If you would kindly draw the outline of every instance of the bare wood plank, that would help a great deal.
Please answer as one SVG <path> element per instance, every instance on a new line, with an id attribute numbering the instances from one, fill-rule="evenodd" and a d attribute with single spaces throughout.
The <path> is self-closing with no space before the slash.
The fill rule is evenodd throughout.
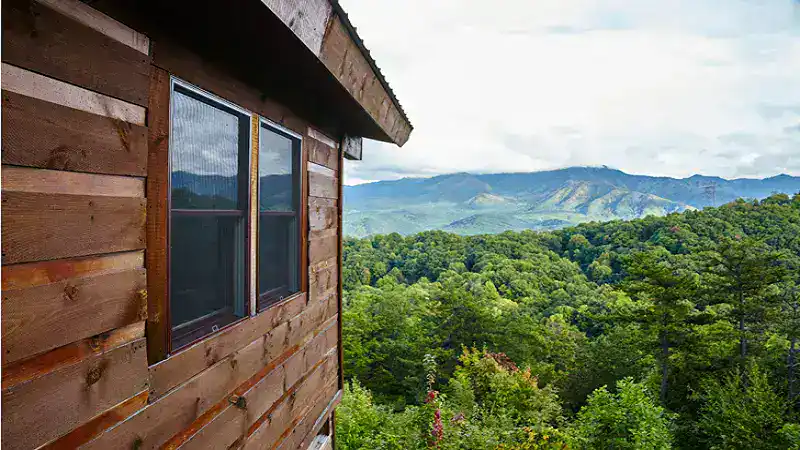
<path id="1" fill-rule="evenodd" d="M 337 198 L 337 178 L 323 174 L 314 172 L 308 172 L 309 186 L 309 195 L 313 197 L 319 197 L 335 199 Z"/>
<path id="2" fill-rule="evenodd" d="M 217 405 L 232 393 L 242 394 L 241 389 L 247 390 L 277 367 L 276 360 L 281 363 L 291 356 L 303 350 L 303 343 L 313 339 L 293 339 L 288 335 L 296 333 L 317 336 L 323 331 L 314 329 L 315 321 L 309 317 L 290 322 L 287 330 L 279 327 L 252 342 L 156 400 L 141 412 L 87 444 L 86 448 L 108 449 L 115 448 L 127 449 L 139 441 L 142 448 L 151 448 L 163 445 L 174 435 L 190 427 L 207 412 L 212 411 L 214 416 L 223 410 Z M 335 324 L 329 321 L 324 324 L 324 330 L 336 329 Z M 214 418 L 206 416 L 203 423 L 208 423 Z M 305 365 L 306 359 L 301 357 L 298 361 Z"/>
<path id="3" fill-rule="evenodd" d="M 260 119 L 257 114 L 253 114 L 251 118 L 251 142 L 250 187 L 249 199 L 250 203 L 249 245 L 250 261 L 250 277 L 249 281 L 250 287 L 250 295 L 249 299 L 250 309 L 250 315 L 256 315 L 258 307 L 257 285 L 258 275 L 257 271 L 258 251 L 258 218 L 259 201 L 258 197 L 259 187 L 259 151 Z"/>
<path id="4" fill-rule="evenodd" d="M 319 141 L 315 139 L 304 139 L 303 144 L 309 156 L 309 161 L 328 167 L 334 170 L 338 170 L 339 168 L 337 152 L 335 148 Z"/>
<path id="5" fill-rule="evenodd" d="M 47 284 L 91 274 L 98 274 L 131 269 L 142 268 L 144 263 L 144 251 L 134 251 L 121 253 L 72 259 L 48 261 L 34 263 L 10 265 L 3 267 L 2 276 L 2 290 L 8 290 L 19 289 Z"/>
<path id="6" fill-rule="evenodd" d="M 213 417 L 200 419 L 163 446 L 166 449 L 181 448 L 179 449 L 228 448 L 236 441 L 245 437 L 248 426 L 252 427 L 260 420 L 265 420 L 274 406 L 290 397 L 294 399 L 297 392 L 309 377 L 316 373 L 326 362 L 325 358 L 320 359 L 307 367 L 306 372 L 294 386 L 285 386 L 285 370 L 283 366 L 287 356 L 280 358 L 279 364 L 272 363 L 264 369 L 257 381 L 240 386 L 226 404 L 217 406 L 222 408 Z M 299 400 L 305 403 L 306 395 Z M 332 352 L 327 358 L 332 359 Z"/>
<path id="7" fill-rule="evenodd" d="M 2 392 L 2 432 L 3 448 L 22 449 L 34 448 L 66 433 L 95 416 L 147 389 L 147 371 L 144 338 L 96 357 L 85 359 L 76 364 L 64 367 L 32 381 L 20 384 Z"/>
<path id="8" fill-rule="evenodd" d="M 335 150 L 337 148 L 337 144 L 335 140 L 329 137 L 320 131 L 312 127 L 308 127 L 307 131 L 307 135 L 311 138 L 318 142 Z"/>
<path id="9" fill-rule="evenodd" d="M 330 177 L 336 177 L 336 171 L 330 168 L 313 162 L 309 162 L 307 168 L 308 172 L 313 172 L 329 176 Z"/>
<path id="10" fill-rule="evenodd" d="M 173 435 L 190 426 L 199 417 L 229 395 L 234 389 L 267 363 L 263 359 L 262 339 L 258 339 L 244 348 L 224 359 L 179 387 L 149 405 L 141 411 L 85 445 L 85 449 L 103 449 L 157 448 L 169 440 Z"/>
<path id="11" fill-rule="evenodd" d="M 148 390 L 143 391 L 127 400 L 117 405 L 86 423 L 77 427 L 68 433 L 42 447 L 41 450 L 68 450 L 77 448 L 91 440 L 106 430 L 119 423 L 126 418 L 134 414 L 146 406 L 148 398 Z"/>
<path id="12" fill-rule="evenodd" d="M 145 269 L 135 269 L 115 273 L 87 276 L 35 287 L 2 291 L 2 319 L 3 365 L 47 351 L 79 340 L 146 319 Z"/>
<path id="13" fill-rule="evenodd" d="M 249 430 L 247 439 L 244 443 L 243 450 L 276 448 L 286 438 L 296 424 L 307 412 L 314 405 L 322 402 L 325 395 L 323 388 L 328 380 L 335 387 L 335 349 L 331 348 L 321 363 L 312 367 L 310 372 L 296 382 L 293 388 L 287 390 L 275 404 L 261 416 L 260 420 L 253 424 Z M 323 402 L 327 405 L 327 399 Z"/>
<path id="14" fill-rule="evenodd" d="M 126 197 L 144 197 L 145 182 L 144 178 L 80 173 L 2 165 L 2 189 L 7 191 L 30 192 L 57 194 L 88 195 Z"/>
<path id="15" fill-rule="evenodd" d="M 345 157 L 352 160 L 362 160 L 363 145 L 363 141 L 361 137 L 356 137 L 345 135 L 342 141 L 342 151 Z"/>
<path id="16" fill-rule="evenodd" d="M 4 62 L 2 66 L 2 89 L 26 96 L 49 102 L 94 114 L 142 126 L 145 124 L 145 109 L 140 106 L 120 100 L 45 76 Z"/>
<path id="17" fill-rule="evenodd" d="M 111 18 L 80 1 L 76 0 L 35 0 L 40 3 L 44 4 L 64 15 L 138 51 L 146 55 L 149 54 L 149 39 L 144 35 Z"/>
<path id="18" fill-rule="evenodd" d="M 305 294 L 299 294 L 271 307 L 259 314 L 223 331 L 188 348 L 155 365 L 150 368 L 151 384 L 151 395 L 153 399 L 161 397 L 172 389 L 195 375 L 212 366 L 235 351 L 242 348 L 259 337 L 272 332 L 282 324 L 286 324 L 293 317 L 301 313 L 307 302 Z"/>
<path id="19" fill-rule="evenodd" d="M 286 438 L 277 448 L 282 450 L 309 449 L 312 441 L 316 438 L 317 433 L 322 425 L 321 421 L 328 412 L 328 408 L 335 400 L 337 394 L 336 387 L 336 381 L 333 377 L 316 395 L 316 397 L 294 422 L 291 431 Z"/>
<path id="20" fill-rule="evenodd" d="M 2 162 L 6 164 L 83 172 L 141 176 L 146 175 L 147 144 L 145 127 L 127 122 L 4 90 L 3 95 L 2 136 L 3 145 Z"/>
<path id="21" fill-rule="evenodd" d="M 147 105 L 147 100 L 150 59 L 148 55 L 119 42 L 42 4 L 25 1 L 7 2 L 3 19 L 3 61 L 79 86 L 142 106 Z"/>
<path id="22" fill-rule="evenodd" d="M 4 192 L 2 198 L 2 233 L 3 245 L 2 252 L 3 264 L 17 263 L 134 250 L 144 248 L 145 200 L 138 198 L 88 196 L 11 192 Z"/>
<path id="23" fill-rule="evenodd" d="M 40 355 L 5 366 L 2 371 L 2 390 L 7 390 L 21 383 L 25 383 L 61 369 L 78 363 L 82 360 L 100 355 L 139 339 L 144 338 L 144 322 L 140 322 L 81 340 Z"/>
<path id="24" fill-rule="evenodd" d="M 331 259 L 327 265 L 320 267 L 313 268 L 309 273 L 310 278 L 309 289 L 309 299 L 312 301 L 320 300 L 336 292 L 338 280 L 338 269 L 335 259 Z"/>
<path id="25" fill-rule="evenodd" d="M 313 196 L 309 202 L 309 224 L 310 230 L 323 230 L 333 228 L 338 225 L 338 209 L 336 206 L 336 201 L 331 199 L 322 199 Z"/>
<path id="26" fill-rule="evenodd" d="M 167 239 L 168 231 L 167 224 L 169 212 L 168 206 L 170 173 L 169 168 L 170 92 L 170 76 L 166 71 L 153 66 L 151 72 L 148 110 L 147 165 L 147 211 L 146 230 L 148 281 L 148 318 L 147 323 L 148 345 L 148 362 L 153 364 L 166 358 L 169 349 L 168 282 L 169 267 L 167 261 L 168 244 Z"/>
<path id="27" fill-rule="evenodd" d="M 263 0 L 263 2 L 286 26 L 292 30 L 295 34 L 315 55 L 319 56 L 320 50 L 327 25 L 332 13 L 331 4 L 326 0 Z"/>
<path id="28" fill-rule="evenodd" d="M 333 16 L 324 40 L 320 54 L 320 59 L 327 68 L 362 106 L 396 144 L 402 146 L 408 139 L 412 128 L 409 122 L 405 120 L 397 107 L 391 99 L 364 56 L 347 31 L 338 16 Z"/>
<path id="29" fill-rule="evenodd" d="M 312 237 L 309 241 L 309 260 L 312 265 L 316 263 L 336 257 L 338 252 L 338 242 L 336 230 L 334 229 L 334 233 L 317 238 Z"/>

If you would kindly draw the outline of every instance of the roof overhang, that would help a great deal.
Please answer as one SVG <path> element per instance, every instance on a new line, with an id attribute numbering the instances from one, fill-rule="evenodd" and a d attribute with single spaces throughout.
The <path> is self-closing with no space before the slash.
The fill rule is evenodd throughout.
<path id="1" fill-rule="evenodd" d="M 287 106 L 297 114 L 319 126 L 343 135 L 363 137 L 403 145 L 412 131 L 412 126 L 383 76 L 336 0 L 243 0 L 232 2 L 221 0 L 147 0 L 132 2 L 121 0 L 93 0 L 92 5 L 127 23 L 152 37 L 155 41 L 154 62 L 158 60 L 158 38 L 163 36 L 184 46 L 210 62 L 223 67 L 245 82 L 261 90 L 267 96 Z"/>

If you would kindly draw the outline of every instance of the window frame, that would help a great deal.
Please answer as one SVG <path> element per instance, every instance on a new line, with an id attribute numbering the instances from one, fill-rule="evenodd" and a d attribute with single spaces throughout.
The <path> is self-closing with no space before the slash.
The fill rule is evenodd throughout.
<path id="1" fill-rule="evenodd" d="M 146 188 L 147 220 L 144 258 L 147 271 L 147 317 L 145 325 L 148 365 L 153 365 L 167 360 L 204 342 L 210 342 L 261 314 L 309 294 L 309 203 L 310 199 L 308 181 L 309 155 L 306 136 L 307 123 L 297 120 L 291 129 L 270 119 L 239 105 L 260 105 L 257 98 L 251 98 L 245 93 L 230 92 L 224 88 L 225 81 L 205 80 L 191 76 L 184 78 L 166 69 L 154 67 L 150 79 L 150 92 L 147 109 L 148 147 Z M 178 348 L 172 344 L 170 280 L 170 226 L 172 150 L 174 137 L 172 130 L 174 106 L 173 84 L 208 98 L 214 104 L 218 104 L 250 116 L 249 157 L 248 200 L 245 261 L 247 265 L 245 297 L 245 315 Z M 258 177 L 258 142 L 262 123 L 267 124 L 270 129 L 300 140 L 300 176 L 298 223 L 300 230 L 298 252 L 298 291 L 268 305 L 260 311 L 257 307 L 257 245 L 258 231 L 254 225 L 258 223 L 258 195 L 253 186 Z M 208 89 L 218 90 L 231 100 L 214 93 Z M 202 87 L 191 83 L 197 81 Z"/>
<path id="2" fill-rule="evenodd" d="M 255 253 L 255 278 L 253 282 L 255 295 L 253 308 L 256 314 L 263 312 L 289 298 L 306 291 L 306 276 L 303 272 L 305 265 L 305 243 L 307 242 L 305 221 L 308 198 L 306 192 L 307 186 L 306 161 L 303 143 L 303 136 L 266 118 L 259 116 L 257 147 L 252 154 L 257 155 L 256 162 L 256 179 L 257 185 L 255 203 L 255 211 L 256 223 L 252 225 L 256 228 Z M 295 217 L 297 231 L 297 252 L 295 266 L 298 287 L 297 291 L 280 297 L 268 296 L 261 292 L 260 283 L 260 268 L 261 258 L 260 245 L 261 241 L 260 224 L 262 215 L 268 216 L 273 215 L 291 215 Z M 295 214 L 287 214 L 283 212 L 264 212 L 260 211 L 261 189 L 259 174 L 260 145 L 262 134 L 262 127 L 290 140 L 292 144 L 292 162 L 293 168 L 292 179 L 293 195 L 297 196 Z M 297 174 L 293 171 L 297 162 Z"/>
<path id="3" fill-rule="evenodd" d="M 252 316 L 253 306 L 253 299 L 251 294 L 252 274 L 251 268 L 254 263 L 251 256 L 252 242 L 252 222 L 250 213 L 253 207 L 253 200 L 250 187 L 251 179 L 250 174 L 254 171 L 253 152 L 253 113 L 221 97 L 196 86 L 173 75 L 169 76 L 169 121 L 168 130 L 169 136 L 166 175 L 167 186 L 166 191 L 166 295 L 164 312 L 166 348 L 165 358 L 176 353 L 225 330 Z M 172 159 L 174 148 L 173 130 L 176 92 L 190 97 L 205 104 L 236 116 L 241 121 L 247 121 L 246 145 L 247 173 L 243 176 L 237 172 L 238 181 L 247 180 L 246 190 L 239 185 L 236 189 L 247 191 L 247 196 L 241 215 L 244 222 L 244 260 L 243 315 L 221 326 L 211 324 L 211 330 L 188 341 L 176 345 L 173 339 L 172 310 L 172 215 L 174 210 L 172 206 Z M 192 215 L 238 215 L 238 210 L 179 209 L 179 214 Z M 208 320 L 205 316 L 194 320 Z M 239 153 L 243 150 L 241 143 Z M 238 153 L 237 158 L 243 158 Z"/>

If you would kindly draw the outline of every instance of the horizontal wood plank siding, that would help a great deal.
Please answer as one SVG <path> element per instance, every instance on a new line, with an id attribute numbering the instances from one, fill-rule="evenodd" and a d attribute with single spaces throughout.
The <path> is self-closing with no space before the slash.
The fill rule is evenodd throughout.
<path id="1" fill-rule="evenodd" d="M 87 5 L 79 0 L 35 0 L 40 3 L 44 4 L 53 9 L 66 16 L 138 51 L 144 54 L 149 54 L 149 47 L 150 43 L 147 37 Z"/>
<path id="2" fill-rule="evenodd" d="M 128 344 L 144 337 L 144 322 L 139 322 L 72 343 L 36 357 L 20 361 L 3 367 L 2 374 L 2 389 L 7 390 L 19 384 L 26 383 L 30 381 L 69 366 L 77 364 L 86 359 L 95 357 Z"/>
<path id="3" fill-rule="evenodd" d="M 317 238 L 311 237 L 309 240 L 309 260 L 312 265 L 316 263 L 336 257 L 338 253 L 338 240 L 335 233 Z"/>
<path id="4" fill-rule="evenodd" d="M 145 200 L 140 198 L 30 193 L 9 191 L 3 192 L 2 201 L 2 262 L 6 264 L 46 260 L 141 249 L 145 247 L 144 227 L 145 223 Z"/>
<path id="5" fill-rule="evenodd" d="M 301 313 L 306 304 L 306 295 L 302 294 L 291 298 L 269 309 L 254 317 L 247 319 L 239 324 L 198 343 L 151 367 L 150 372 L 152 381 L 151 394 L 154 399 L 162 396 L 170 390 L 251 342 L 283 324 L 287 324 L 291 318 Z"/>
<path id="6" fill-rule="evenodd" d="M 127 345 L 97 356 L 85 359 L 76 364 L 61 368 L 46 375 L 2 391 L 2 432 L 3 448 L 20 449 L 34 448 L 66 433 L 97 415 L 147 389 L 146 349 L 143 338 Z"/>
<path id="7" fill-rule="evenodd" d="M 11 1 L 4 3 L 3 19 L 2 61 L 113 97 L 143 106 L 147 105 L 150 57 L 39 3 Z"/>
<path id="8" fill-rule="evenodd" d="M 53 283 L 75 277 L 141 268 L 144 267 L 144 251 L 136 251 L 87 257 L 5 266 L 2 270 L 2 290 L 8 290 L 19 289 Z"/>
<path id="9" fill-rule="evenodd" d="M 144 390 L 138 394 L 97 416 L 88 422 L 74 429 L 65 435 L 53 441 L 42 447 L 43 450 L 69 450 L 77 448 L 91 440 L 103 432 L 116 425 L 126 418 L 137 412 L 146 406 L 148 399 L 148 391 Z"/>
<path id="10" fill-rule="evenodd" d="M 309 157 L 309 161 L 315 163 L 325 166 L 334 170 L 339 170 L 338 157 L 338 151 L 329 145 L 310 137 L 304 141 Z"/>
<path id="11" fill-rule="evenodd" d="M 121 197 L 144 197 L 145 183 L 145 178 L 80 173 L 52 170 L 28 168 L 3 165 L 2 170 L 2 189 L 7 191 L 32 192 L 55 194 L 90 195 Z"/>
<path id="12" fill-rule="evenodd" d="M 3 365 L 92 336 L 146 319 L 146 277 L 144 268 L 119 272 L 75 278 L 35 287 L 13 290 L 4 290 L 2 294 L 2 319 Z"/>
<path id="13" fill-rule="evenodd" d="M 72 171 L 123 175 L 144 176 L 146 172 L 147 149 L 146 140 L 147 129 L 142 126 L 4 90 L 3 95 L 2 136 L 3 145 L 2 162 L 6 164 Z"/>
<path id="14" fill-rule="evenodd" d="M 61 105 L 98 115 L 138 125 L 145 125 L 145 109 L 141 106 L 111 97 L 102 94 L 12 65 L 2 62 L 2 89 L 8 91 Z"/>
<path id="15" fill-rule="evenodd" d="M 177 434 L 192 428 L 192 424 L 210 410 L 214 417 L 223 410 L 218 405 L 244 386 L 251 386 L 276 368 L 275 360 L 283 362 L 291 355 L 305 355 L 306 342 L 318 342 L 309 337 L 304 340 L 303 336 L 324 336 L 327 343 L 331 336 L 330 330 L 323 333 L 314 331 L 322 326 L 325 331 L 336 327 L 327 322 L 323 322 L 323 317 L 329 310 L 331 315 L 335 315 L 334 302 L 327 301 L 324 305 L 308 308 L 300 314 L 219 361 L 193 378 L 168 392 L 135 415 L 87 444 L 86 448 L 105 449 L 129 449 L 136 441 L 141 441 L 142 448 L 158 447 L 166 443 Z M 301 356 L 299 364 L 303 365 L 307 359 Z M 318 344 L 313 347 L 317 352 Z"/>
<path id="16" fill-rule="evenodd" d="M 309 201 L 309 224 L 310 230 L 323 230 L 333 228 L 338 226 L 338 209 L 336 205 L 336 200 L 316 197 L 312 197 Z"/>
<path id="17" fill-rule="evenodd" d="M 324 198 L 335 199 L 338 197 L 337 178 L 323 174 L 314 172 L 308 172 L 309 184 L 309 195 L 312 197 L 320 197 Z"/>

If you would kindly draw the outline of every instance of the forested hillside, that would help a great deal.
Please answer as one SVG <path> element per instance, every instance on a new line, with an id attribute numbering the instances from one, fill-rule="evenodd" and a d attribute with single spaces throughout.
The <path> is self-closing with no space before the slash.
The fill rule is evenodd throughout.
<path id="1" fill-rule="evenodd" d="M 337 418 L 336 442 L 339 449 L 567 449 L 665 449 L 669 448 L 768 449 L 800 448 L 797 362 L 800 332 L 800 196 L 774 195 L 762 201 L 738 201 L 719 207 L 627 221 L 595 222 L 551 232 L 528 231 L 466 237 L 435 230 L 406 237 L 396 234 L 345 240 L 343 341 L 348 385 Z"/>
<path id="2" fill-rule="evenodd" d="M 776 193 L 793 193 L 800 190 L 800 178 L 784 175 L 761 179 L 727 179 L 697 175 L 681 179 L 630 174 L 605 167 L 572 167 L 564 169 L 542 172 L 486 174 L 456 173 L 427 178 L 407 178 L 345 187 L 345 234 L 358 237 L 395 232 L 409 234 L 432 229 L 440 229 L 466 235 L 529 229 L 550 230 L 594 220 L 631 219 L 723 204 L 739 198 L 760 199 Z"/>

